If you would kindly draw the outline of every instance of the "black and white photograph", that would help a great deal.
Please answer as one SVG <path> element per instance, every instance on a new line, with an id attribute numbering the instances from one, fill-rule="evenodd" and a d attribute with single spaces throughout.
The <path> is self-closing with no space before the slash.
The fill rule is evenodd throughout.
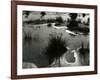
<path id="1" fill-rule="evenodd" d="M 89 66 L 90 62 L 90 51 L 89 47 L 90 41 L 89 43 L 90 23 L 90 14 L 88 13 L 78 13 L 60 12 L 55 12 L 37 11 L 29 11 L 25 10 L 27 11 L 22 11 L 22 38 L 23 36 L 22 40 L 23 58 L 23 67 L 24 69 L 31 68 L 44 68 L 49 67 L 47 68 L 54 67 L 66 67 L 83 66 Z"/>
<path id="2" fill-rule="evenodd" d="M 97 72 L 97 21 L 97 7 L 92 5 L 88 5 L 68 4 L 53 3 L 33 2 L 15 1 L 13 2 L 12 3 L 12 25 L 11 29 L 12 33 L 12 54 L 11 59 L 12 63 L 11 67 L 11 75 L 13 79 L 33 78 L 46 77 L 51 77 L 66 76 L 77 75 L 96 74 Z"/>

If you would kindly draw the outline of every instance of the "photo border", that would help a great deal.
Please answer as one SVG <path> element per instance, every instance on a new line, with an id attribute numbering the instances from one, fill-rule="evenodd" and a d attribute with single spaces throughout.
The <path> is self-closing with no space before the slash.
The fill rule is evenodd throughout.
<path id="1" fill-rule="evenodd" d="M 80 75 L 84 75 L 97 74 L 97 6 L 95 5 L 87 5 L 75 4 L 71 4 L 57 3 L 41 2 L 25 1 L 11 1 L 11 78 L 14 79 L 18 79 L 33 78 L 37 78 L 48 77 L 52 77 L 67 76 Z M 17 75 L 17 5 L 24 5 L 43 6 L 52 7 L 56 7 L 71 8 L 77 8 L 90 9 L 94 9 L 94 71 L 90 71 L 78 72 L 71 72 L 61 73 L 57 73 L 41 74 L 36 74 L 32 75 L 34 74 L 28 75 Z"/>

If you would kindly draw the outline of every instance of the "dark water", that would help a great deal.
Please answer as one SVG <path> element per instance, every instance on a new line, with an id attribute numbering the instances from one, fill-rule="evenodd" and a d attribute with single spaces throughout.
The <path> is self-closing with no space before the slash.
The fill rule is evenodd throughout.
<path id="1" fill-rule="evenodd" d="M 62 33 L 63 33 L 62 38 L 63 38 L 65 39 L 67 44 L 68 44 L 68 48 L 69 46 L 72 50 L 75 49 L 76 49 L 80 47 L 82 42 L 84 43 L 84 47 L 87 47 L 87 45 L 89 41 L 89 36 L 83 35 L 72 36 L 67 33 L 66 33 L 64 29 L 55 29 L 51 27 L 51 28 L 46 26 L 46 24 L 41 24 L 43 25 L 27 25 L 22 28 L 26 29 L 23 31 L 23 38 L 25 35 L 26 32 L 27 35 L 27 33 L 31 35 L 32 37 L 32 39 L 28 40 L 24 40 L 24 38 L 23 39 L 23 62 L 29 62 L 34 63 L 39 67 L 45 67 L 49 65 L 47 57 L 44 55 L 44 52 L 49 40 L 50 36 L 49 34 L 52 34 L 54 32 L 59 33 L 57 34 Z M 25 33 L 24 32 L 25 30 Z"/>

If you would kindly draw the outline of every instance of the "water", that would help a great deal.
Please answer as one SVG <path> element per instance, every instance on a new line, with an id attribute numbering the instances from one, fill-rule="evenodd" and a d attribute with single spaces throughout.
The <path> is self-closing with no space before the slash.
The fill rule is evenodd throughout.
<path id="1" fill-rule="evenodd" d="M 49 37 L 50 39 L 50 34 L 54 32 L 59 33 L 63 33 L 62 38 L 63 38 L 65 39 L 68 46 L 69 47 L 73 50 L 78 48 L 80 47 L 82 42 L 84 43 L 84 47 L 87 47 L 87 45 L 89 41 L 89 35 L 85 36 L 87 35 L 82 35 L 72 36 L 67 33 L 66 33 L 64 29 L 55 29 L 51 27 L 47 27 L 47 24 L 31 25 L 28 24 L 24 26 L 23 29 L 23 62 L 27 62 L 31 63 L 30 62 L 35 64 L 39 67 L 45 67 L 49 65 L 48 61 L 48 57 L 47 59 L 46 55 L 43 54 L 47 45 L 48 45 Z M 32 36 L 32 39 L 28 40 L 24 40 L 25 33 L 26 34 L 30 34 L 28 35 Z"/>

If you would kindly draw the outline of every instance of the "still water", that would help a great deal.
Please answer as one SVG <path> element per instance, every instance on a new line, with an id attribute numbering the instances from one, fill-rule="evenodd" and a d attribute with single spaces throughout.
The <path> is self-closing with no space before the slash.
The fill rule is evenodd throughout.
<path id="1" fill-rule="evenodd" d="M 64 34 L 62 36 L 62 38 L 66 40 L 67 46 L 73 50 L 74 50 L 80 47 L 82 42 L 84 45 L 84 47 L 87 47 L 87 45 L 89 42 L 89 35 L 81 35 L 73 36 L 69 34 L 66 32 L 65 33 L 65 29 L 55 29 L 51 27 L 47 27 L 47 24 L 43 24 L 35 25 L 26 24 L 23 28 L 23 62 L 27 62 L 36 64 L 38 67 L 45 67 L 49 65 L 48 60 L 48 59 L 44 53 L 45 49 L 48 44 L 49 38 L 50 38 L 50 34 L 52 34 L 56 32 L 59 36 L 59 32 L 60 33 Z M 26 34 L 32 37 L 33 38 L 29 40 L 25 40 L 24 38 Z"/>

